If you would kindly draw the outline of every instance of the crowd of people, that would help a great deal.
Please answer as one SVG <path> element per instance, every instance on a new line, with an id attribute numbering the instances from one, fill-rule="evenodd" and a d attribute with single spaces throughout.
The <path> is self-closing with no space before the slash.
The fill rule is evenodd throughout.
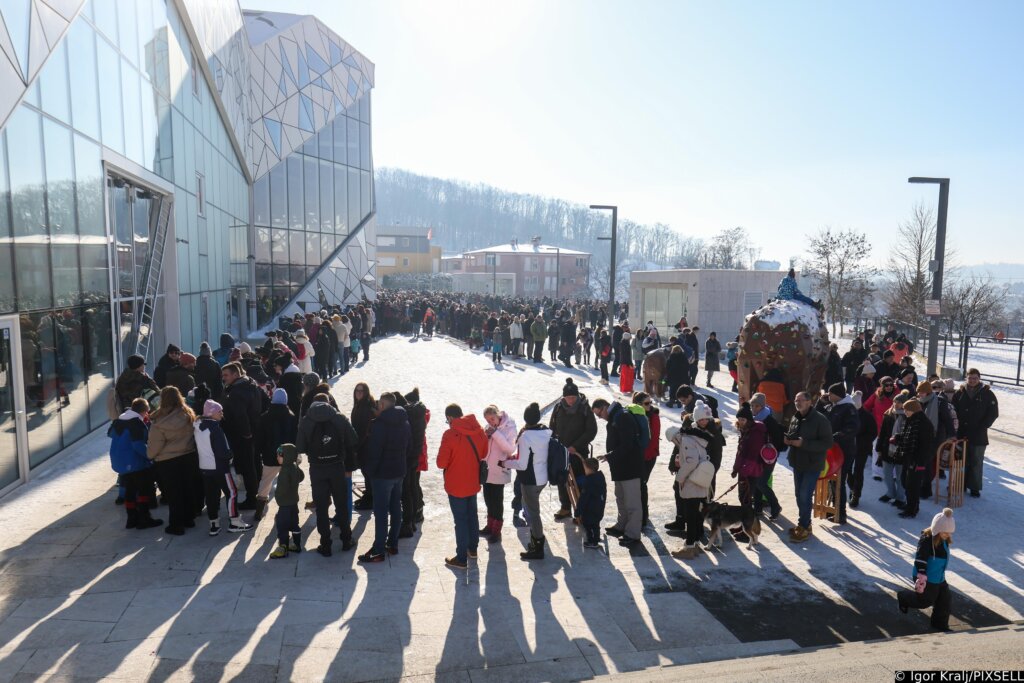
<path id="1" fill-rule="evenodd" d="M 342 552 L 355 548 L 351 520 L 353 472 L 361 471 L 366 488 L 354 508 L 373 510 L 373 540 L 357 559 L 372 564 L 399 552 L 399 540 L 413 536 L 424 517 L 420 474 L 428 468 L 426 429 L 431 415 L 416 390 L 383 392 L 376 400 L 365 381 L 357 384 L 344 411 L 325 380 L 348 371 L 362 352 L 365 363 L 374 333 L 444 334 L 489 345 L 497 363 L 505 353 L 538 361 L 545 350 L 565 364 L 595 362 L 603 379 L 628 373 L 623 402 L 602 396 L 590 401 L 568 377 L 545 425 L 539 401 L 527 406 L 521 423 L 497 405 L 487 406 L 480 419 L 453 403 L 443 408 L 447 427 L 436 454 L 455 526 L 455 549 L 445 563 L 461 570 L 476 557 L 479 542 L 501 543 L 508 486 L 512 486 L 511 524 L 530 529 L 522 560 L 544 559 L 546 546 L 540 494 L 548 486 L 557 489 L 560 506 L 553 521 L 580 524 L 585 549 L 600 548 L 607 493 L 605 468 L 612 482 L 616 513 L 604 533 L 626 547 L 639 543 L 651 520 L 648 485 L 662 446 L 661 409 L 679 407 L 681 426 L 666 429 L 676 509 L 665 531 L 684 539 L 674 558 L 693 559 L 708 546 L 705 515 L 716 494 L 716 482 L 727 443 L 715 396 L 697 391 L 698 328 L 681 324 L 669 343 L 668 402 L 632 388 L 647 352 L 664 346 L 653 324 L 634 336 L 624 319 L 605 329 L 602 309 L 591 303 L 517 300 L 457 302 L 441 297 L 382 292 L 381 302 L 294 317 L 256 348 L 223 335 L 216 351 L 204 342 L 195 357 L 171 344 L 150 378 L 143 357 L 131 356 L 111 396 L 111 462 L 118 475 L 127 528 L 145 529 L 164 524 L 154 517 L 157 484 L 168 508 L 167 534 L 183 535 L 205 511 L 211 536 L 221 531 L 220 503 L 225 500 L 228 533 L 245 532 L 265 517 L 273 494 L 278 543 L 271 558 L 302 551 L 299 486 L 308 469 L 320 555 L 332 555 L 332 528 L 337 528 Z M 950 438 L 967 440 L 967 489 L 980 497 L 987 432 L 999 415 L 996 397 L 973 368 L 960 388 L 935 376 L 919 382 L 905 340 L 868 331 L 859 334 L 848 354 L 829 363 L 830 386 L 821 394 L 797 393 L 791 407 L 785 394 L 757 391 L 735 414 L 738 441 L 732 470 L 742 517 L 778 519 L 784 509 L 772 487 L 778 457 L 785 452 L 793 476 L 798 522 L 788 530 L 791 542 L 804 543 L 813 536 L 811 517 L 815 486 L 833 457 L 838 459 L 834 523 L 846 524 L 847 507 L 859 507 L 868 473 L 882 483 L 880 501 L 892 503 L 906 519 L 919 515 L 919 501 L 932 493 L 937 445 Z M 719 366 L 720 343 L 713 332 L 704 343 L 708 387 Z M 937 573 L 928 568 L 925 594 L 948 608 L 948 590 L 930 586 Z M 948 532 L 929 529 L 932 557 L 948 548 Z M 749 540 L 743 524 L 730 529 L 736 541 Z M 486 521 L 481 528 L 476 499 L 482 493 Z M 901 597 L 901 606 L 921 606 L 923 598 Z"/>

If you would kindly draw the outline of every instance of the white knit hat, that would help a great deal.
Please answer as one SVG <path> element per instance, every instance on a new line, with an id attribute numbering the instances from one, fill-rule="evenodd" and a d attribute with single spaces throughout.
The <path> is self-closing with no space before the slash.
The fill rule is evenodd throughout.
<path id="1" fill-rule="evenodd" d="M 696 402 L 692 412 L 693 420 L 696 422 L 703 419 L 713 419 L 713 414 L 711 408 L 705 403 L 701 401 Z"/>
<path id="2" fill-rule="evenodd" d="M 945 507 L 942 511 L 934 516 L 931 523 L 930 529 L 933 536 L 943 533 L 953 534 L 955 530 L 956 525 L 952 509 Z"/>
<path id="3" fill-rule="evenodd" d="M 681 430 L 677 427 L 669 427 L 665 432 L 665 437 L 667 441 L 672 442 L 676 439 Z"/>
<path id="4" fill-rule="evenodd" d="M 865 374 L 869 374 L 869 373 L 873 374 L 877 372 L 876 368 L 869 362 L 866 362 L 862 368 L 862 373 Z"/>

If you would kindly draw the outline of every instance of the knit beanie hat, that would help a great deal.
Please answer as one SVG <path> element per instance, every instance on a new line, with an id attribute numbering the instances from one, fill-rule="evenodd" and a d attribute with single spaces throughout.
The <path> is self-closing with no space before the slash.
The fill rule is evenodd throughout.
<path id="1" fill-rule="evenodd" d="M 241 354 L 251 354 L 252 350 L 251 346 L 246 342 L 243 341 L 239 344 L 238 349 Z"/>
<path id="2" fill-rule="evenodd" d="M 948 508 L 944 508 L 941 512 L 935 515 L 932 520 L 930 528 L 932 535 L 935 536 L 941 533 L 947 533 L 951 534 L 955 532 L 956 525 L 952 509 Z"/>
<path id="3" fill-rule="evenodd" d="M 304 375 L 302 380 L 304 387 L 311 389 L 317 387 L 320 383 L 320 377 L 316 372 L 311 372 Z"/>
<path id="4" fill-rule="evenodd" d="M 862 370 L 863 374 L 873 374 L 877 372 L 876 368 L 869 362 L 866 362 L 863 366 Z"/>
<path id="5" fill-rule="evenodd" d="M 570 396 L 579 396 L 579 390 L 571 378 L 567 378 L 565 383 L 563 386 L 562 397 Z"/>
<path id="6" fill-rule="evenodd" d="M 271 403 L 274 405 L 287 405 L 288 401 L 288 396 L 286 390 L 282 388 L 276 388 L 273 393 Z"/>
<path id="7" fill-rule="evenodd" d="M 205 403 L 203 409 L 203 417 L 210 417 L 223 412 L 223 408 L 221 404 L 209 398 Z"/>
<path id="8" fill-rule="evenodd" d="M 666 440 L 670 442 L 674 442 L 681 431 L 680 428 L 673 426 L 668 428 L 665 433 Z"/>
<path id="9" fill-rule="evenodd" d="M 736 414 L 736 419 L 743 418 L 747 420 L 753 421 L 753 414 L 749 403 L 744 402 L 739 409 Z"/>
<path id="10" fill-rule="evenodd" d="M 179 354 L 181 353 L 181 349 L 177 345 L 173 344 L 169 344 L 165 353 L 170 354 L 174 353 Z"/>
<path id="11" fill-rule="evenodd" d="M 840 398 L 845 398 L 847 394 L 845 386 L 843 383 L 835 383 L 828 388 L 828 393 L 839 397 Z"/>
<path id="12" fill-rule="evenodd" d="M 211 346 L 205 341 L 200 344 L 199 355 L 208 357 L 212 356 Z"/>
<path id="13" fill-rule="evenodd" d="M 524 412 L 524 420 L 527 425 L 535 425 L 540 423 L 541 417 L 541 411 L 538 403 L 534 402 L 527 406 Z"/>
<path id="14" fill-rule="evenodd" d="M 707 404 L 702 401 L 697 401 L 693 409 L 692 414 L 694 422 L 704 419 L 713 419 L 712 409 Z"/>
<path id="15" fill-rule="evenodd" d="M 189 353 L 182 353 L 180 357 L 180 363 L 182 367 L 186 368 L 190 368 L 195 366 L 197 360 L 195 356 Z"/>
<path id="16" fill-rule="evenodd" d="M 137 354 L 133 354 L 127 358 L 127 367 L 130 369 L 137 370 L 145 365 L 145 360 L 143 356 Z"/>

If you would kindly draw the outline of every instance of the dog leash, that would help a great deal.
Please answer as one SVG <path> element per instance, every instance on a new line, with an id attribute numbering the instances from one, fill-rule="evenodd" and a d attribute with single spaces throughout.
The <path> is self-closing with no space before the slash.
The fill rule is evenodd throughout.
<path id="1" fill-rule="evenodd" d="M 711 502 L 716 502 L 719 500 L 738 486 L 739 482 L 737 480 L 737 482 L 733 484 L 730 488 L 725 491 L 715 499 Z"/>

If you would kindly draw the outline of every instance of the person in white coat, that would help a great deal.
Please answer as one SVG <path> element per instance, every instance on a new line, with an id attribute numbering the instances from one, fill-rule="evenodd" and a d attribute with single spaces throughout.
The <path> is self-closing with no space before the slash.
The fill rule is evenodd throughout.
<path id="1" fill-rule="evenodd" d="M 313 372 L 312 363 L 312 359 L 315 355 L 315 351 L 307 336 L 305 330 L 299 330 L 294 337 L 297 346 L 300 347 L 297 354 L 301 358 L 296 358 L 297 364 L 300 370 L 304 375 Z"/>
<path id="2" fill-rule="evenodd" d="M 338 338 L 338 345 L 339 349 L 338 354 L 341 364 L 341 374 L 347 374 L 349 367 L 350 339 L 350 334 L 352 325 L 347 316 L 341 315 L 338 322 L 335 326 L 335 330 Z"/>
<path id="3" fill-rule="evenodd" d="M 523 502 L 530 530 L 531 539 L 527 550 L 519 555 L 523 560 L 544 559 L 544 537 L 539 498 L 540 493 L 548 482 L 547 475 L 548 445 L 552 435 L 551 430 L 541 423 L 541 411 L 537 402 L 529 404 L 524 413 L 525 427 L 520 431 L 517 441 L 517 451 L 515 459 L 508 460 L 518 472 L 517 479 L 521 488 Z"/>
<path id="4" fill-rule="evenodd" d="M 693 559 L 699 550 L 698 542 L 703 532 L 702 504 L 708 500 L 709 487 L 699 480 L 698 467 L 706 461 L 713 468 L 707 450 L 709 444 L 713 439 L 712 435 L 696 427 L 691 427 L 683 430 L 670 427 L 665 436 L 677 446 L 677 452 L 673 456 L 676 460 L 676 479 L 683 504 L 686 543 L 682 549 L 670 553 L 678 559 Z M 707 419 L 710 415 L 710 409 L 703 403 L 698 403 L 694 414 L 701 412 L 700 419 Z"/>
<path id="5" fill-rule="evenodd" d="M 483 493 L 487 514 L 487 523 L 479 532 L 481 536 L 486 536 L 489 542 L 500 542 L 503 523 L 503 511 L 504 487 L 511 482 L 511 473 L 506 467 L 506 462 L 516 450 L 517 427 L 513 419 L 494 405 L 489 405 L 483 413 L 487 425 L 485 429 L 488 439 L 488 452 L 486 458 L 488 469 L 487 481 L 483 486 Z"/>
<path id="6" fill-rule="evenodd" d="M 519 318 L 513 318 L 509 328 L 510 329 L 511 347 L 509 352 L 510 356 L 515 357 L 520 356 L 520 347 L 523 341 L 523 325 Z"/>

